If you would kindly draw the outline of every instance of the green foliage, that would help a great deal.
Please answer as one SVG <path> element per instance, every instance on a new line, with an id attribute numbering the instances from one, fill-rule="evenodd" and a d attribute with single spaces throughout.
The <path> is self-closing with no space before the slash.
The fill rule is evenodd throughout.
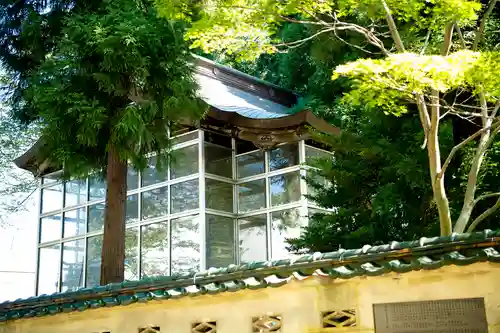
<path id="1" fill-rule="evenodd" d="M 192 42 L 192 47 L 199 48 L 208 53 L 222 51 L 228 54 L 236 54 L 239 60 L 252 60 L 265 53 L 276 53 L 281 45 L 275 37 L 281 23 L 299 17 L 307 24 L 314 25 L 321 29 L 332 29 L 345 30 L 345 26 L 335 26 L 335 20 L 339 19 L 356 24 L 363 21 L 379 25 L 385 18 L 384 2 L 379 0 L 364 0 L 320 1 L 311 0 L 291 1 L 267 0 L 216 0 L 202 3 L 196 2 L 196 6 L 178 5 L 174 2 L 163 0 L 155 0 L 156 4 L 162 16 L 170 19 L 190 16 L 195 8 L 198 15 L 187 32 L 186 38 Z M 418 0 L 385 0 L 398 24 L 411 23 L 412 34 L 428 29 L 440 31 L 446 22 L 455 22 L 461 26 L 469 26 L 475 22 L 482 3 L 476 0 L 442 0 L 438 1 Z"/>
<path id="2" fill-rule="evenodd" d="M 161 156 L 165 156 L 164 149 L 168 148 L 167 127 L 185 117 L 199 118 L 205 109 L 196 95 L 196 86 L 189 63 L 189 52 L 182 38 L 182 26 L 158 18 L 156 12 L 132 0 L 115 1 L 103 1 L 98 9 L 89 12 L 75 13 L 65 20 L 60 39 L 56 45 L 29 77 L 29 87 L 23 91 L 25 100 L 29 101 L 43 125 L 42 132 L 50 159 L 64 166 L 69 175 L 87 174 L 91 170 L 105 168 L 107 146 L 111 143 L 117 147 L 122 159 L 131 161 L 135 168 L 142 169 L 146 164 L 145 153 L 156 152 Z"/>
<path id="3" fill-rule="evenodd" d="M 410 54 L 395 54 L 383 59 L 361 59 L 336 68 L 332 79 L 337 79 L 340 75 L 352 78 L 355 87 L 345 95 L 344 100 L 349 105 L 365 105 L 398 115 L 407 111 L 407 107 L 400 102 L 402 101 L 413 102 L 415 93 L 428 94 L 434 89 L 442 93 L 448 93 L 459 88 L 466 88 L 475 93 L 484 92 L 489 101 L 495 101 L 500 95 L 500 79 L 496 74 L 500 67 L 500 52 L 484 52 L 458 51 L 445 57 Z"/>
<path id="4" fill-rule="evenodd" d="M 479 82 L 475 77 L 466 77 L 453 65 L 462 62 L 475 69 L 482 65 L 475 53 L 469 53 L 474 56 L 469 58 L 466 52 L 458 52 L 447 58 L 417 55 L 425 44 L 427 53 L 439 52 L 440 36 L 435 32 L 430 39 L 426 38 L 427 29 L 409 24 L 400 26 L 400 35 L 404 38 L 406 49 L 416 53 L 394 56 L 398 61 L 391 62 L 377 54 L 375 49 L 365 45 L 365 49 L 373 52 L 368 54 L 349 45 L 363 45 L 363 36 L 349 32 L 338 33 L 340 38 L 333 38 L 332 34 L 323 34 L 283 53 L 262 54 L 256 62 L 242 61 L 240 56 L 220 51 L 212 56 L 219 61 L 304 95 L 307 107 L 342 129 L 341 137 L 323 137 L 335 153 L 335 159 L 310 163 L 319 169 L 307 179 L 308 186 L 317 191 L 309 198 L 324 208 L 333 209 L 332 213 L 312 215 L 301 237 L 288 240 L 292 251 L 332 251 L 340 247 L 351 248 L 439 234 L 439 222 L 430 186 L 427 154 L 421 147 L 424 137 L 416 109 L 407 99 L 413 99 L 412 92 L 387 89 L 372 90 L 367 88 L 363 97 L 360 91 L 357 105 L 346 103 L 355 86 L 368 83 L 369 75 L 360 74 L 361 80 L 355 81 L 343 76 L 331 81 L 332 69 L 362 58 L 366 68 L 354 69 L 372 73 L 378 69 L 370 66 L 376 63 L 381 69 L 378 78 L 381 84 L 389 85 L 392 78 L 397 75 L 400 81 L 406 80 L 416 88 L 427 91 L 430 85 L 439 84 L 440 89 L 449 90 L 458 85 Z M 453 218 L 459 214 L 468 173 L 471 149 L 463 157 L 448 167 L 446 182 Z M 284 43 L 308 38 L 319 30 L 315 25 L 310 24 L 283 22 L 274 37 Z M 480 189 L 486 193 L 496 192 L 499 185 L 497 175 L 498 152 L 495 144 L 488 155 L 485 170 L 479 182 Z M 449 152 L 457 138 L 453 124 L 447 117 L 440 126 L 440 143 L 443 153 Z M 492 205 L 496 197 L 478 202 L 473 218 Z M 497 213 L 482 223 L 481 228 L 498 228 Z M 499 41 L 495 34 L 487 33 L 484 40 L 491 45 L 497 45 Z M 423 83 L 414 79 L 413 75 L 425 76 L 429 74 L 435 79 Z M 465 42 L 472 45 L 474 34 L 464 29 Z M 487 26 L 487 32 L 497 29 L 495 15 Z M 385 110 L 401 115 L 397 118 L 377 111 L 388 106 Z M 421 66 L 410 65 L 410 57 L 416 58 Z M 477 10 L 478 2 L 467 2 L 471 9 Z M 461 49 L 458 40 L 451 49 Z M 325 187 L 324 179 L 335 186 Z M 390 45 L 386 35 L 382 40 L 386 45 Z M 398 71 L 392 74 L 390 66 L 394 66 Z M 414 23 L 417 17 L 404 19 Z M 483 82 L 495 82 L 493 77 Z M 357 16 L 356 23 L 364 19 Z M 397 18 L 400 25 L 402 13 Z M 380 100 L 381 91 L 385 98 Z M 393 9 L 395 1 L 389 4 Z M 471 18 L 477 14 L 468 13 Z M 476 77 L 481 78 L 479 70 Z"/>

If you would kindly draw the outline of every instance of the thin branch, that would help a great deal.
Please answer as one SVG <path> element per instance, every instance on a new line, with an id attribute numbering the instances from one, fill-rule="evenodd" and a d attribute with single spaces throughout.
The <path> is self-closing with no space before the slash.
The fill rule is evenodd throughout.
<path id="1" fill-rule="evenodd" d="M 475 199 L 474 204 L 475 205 L 480 201 L 486 199 L 498 196 L 500 196 L 500 192 L 494 192 L 496 193 L 491 193 L 480 196 L 479 197 Z"/>
<path id="2" fill-rule="evenodd" d="M 498 128 L 500 126 L 500 122 L 496 123 L 477 131 L 473 134 L 464 140 L 460 143 L 453 147 L 444 163 L 442 168 L 440 172 L 438 173 L 437 177 L 442 177 L 444 174 L 451 161 L 456 153 L 467 144 L 485 132 L 489 130 Z"/>
<path id="3" fill-rule="evenodd" d="M 303 24 L 318 25 L 324 26 L 326 24 L 319 22 L 312 21 L 306 20 L 299 20 L 287 17 L 287 16 L 282 15 L 278 15 L 278 17 L 285 21 L 293 23 Z"/>
<path id="4" fill-rule="evenodd" d="M 291 48 L 299 47 L 308 41 L 313 39 L 322 34 L 328 32 L 333 31 L 337 28 L 334 27 L 332 28 L 324 29 L 308 37 L 298 40 L 292 42 L 276 44 L 273 46 L 278 47 L 285 46 Z"/>
<path id="5" fill-rule="evenodd" d="M 420 55 L 424 55 L 427 47 L 428 47 L 429 40 L 431 35 L 432 29 L 429 28 L 426 36 L 424 44 L 420 53 Z"/>
<path id="6" fill-rule="evenodd" d="M 366 53 L 371 54 L 375 54 L 375 53 L 368 50 L 360 46 L 349 42 L 343 38 L 338 35 L 337 30 L 334 30 L 335 37 L 345 44 L 352 47 L 360 50 Z"/>
<path id="7" fill-rule="evenodd" d="M 473 221 L 467 230 L 468 233 L 472 232 L 477 226 L 477 225 L 491 215 L 500 208 L 500 197 L 499 197 L 494 205 L 488 209 Z"/>
<path id="8" fill-rule="evenodd" d="M 476 33 L 475 39 L 473 45 L 472 50 L 477 50 L 477 48 L 483 37 L 487 19 L 491 14 L 497 2 L 497 0 L 490 0 L 486 11 L 481 20 L 480 25 Z"/>
<path id="9" fill-rule="evenodd" d="M 500 100 L 498 100 L 494 107 L 491 115 L 490 116 L 491 118 L 495 118 L 500 108 Z"/>
<path id="10" fill-rule="evenodd" d="M 455 28 L 459 37 L 460 42 L 463 49 L 467 49 L 466 44 L 464 37 L 460 28 L 458 25 L 458 24 L 455 23 Z"/>

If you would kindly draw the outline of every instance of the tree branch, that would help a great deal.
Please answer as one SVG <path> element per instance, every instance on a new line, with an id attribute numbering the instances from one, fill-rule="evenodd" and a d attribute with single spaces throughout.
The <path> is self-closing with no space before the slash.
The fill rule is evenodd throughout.
<path id="1" fill-rule="evenodd" d="M 465 40 L 460 28 L 458 25 L 458 24 L 455 23 L 455 28 L 459 37 L 459 39 L 461 43 L 462 48 L 465 49 L 467 48 Z"/>
<path id="2" fill-rule="evenodd" d="M 467 230 L 468 233 L 472 232 L 477 226 L 477 225 L 491 215 L 500 208 L 500 198 L 498 198 L 495 204 L 483 213 L 473 221 Z"/>
<path id="3" fill-rule="evenodd" d="M 491 193 L 480 196 L 479 197 L 475 199 L 474 204 L 475 206 L 479 201 L 493 197 L 500 196 L 500 192 L 494 192 L 496 193 Z"/>
<path id="4" fill-rule="evenodd" d="M 485 132 L 491 129 L 495 129 L 499 127 L 500 123 L 500 122 L 498 122 L 486 128 L 483 128 L 477 131 L 473 134 L 464 140 L 460 143 L 453 147 L 444 163 L 440 173 L 436 176 L 441 177 L 444 175 L 444 174 L 451 161 L 456 153 L 467 144 Z"/>
<path id="5" fill-rule="evenodd" d="M 424 43 L 424 44 L 420 53 L 420 55 L 424 55 L 425 53 L 425 51 L 428 45 L 432 30 L 429 28 L 427 33 L 426 36 Z"/>
<path id="6" fill-rule="evenodd" d="M 398 30 L 391 13 L 390 9 L 387 4 L 385 0 L 381 0 L 383 6 L 386 13 L 386 20 L 393 39 L 396 45 L 398 52 L 403 53 L 405 52 L 405 50 L 403 42 L 399 34 Z"/>
<path id="7" fill-rule="evenodd" d="M 455 24 L 455 22 L 451 22 L 446 25 L 444 33 L 444 38 L 442 50 L 441 56 L 447 56 L 451 47 L 452 43 L 453 31 Z"/>
<path id="8" fill-rule="evenodd" d="M 475 39 L 472 48 L 473 51 L 477 50 L 477 48 L 483 37 L 485 28 L 486 22 L 488 18 L 491 14 L 497 2 L 497 0 L 490 0 L 486 11 L 481 20 L 480 25 L 476 33 Z"/>

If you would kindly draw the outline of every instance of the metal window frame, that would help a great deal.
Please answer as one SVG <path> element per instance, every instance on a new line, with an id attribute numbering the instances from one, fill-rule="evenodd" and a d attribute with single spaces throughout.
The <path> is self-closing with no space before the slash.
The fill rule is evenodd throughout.
<path id="1" fill-rule="evenodd" d="M 126 225 L 127 229 L 136 228 L 138 233 L 137 250 L 138 261 L 137 270 L 137 276 L 142 279 L 142 259 L 143 227 L 159 223 L 166 223 L 168 227 L 168 255 L 169 265 L 168 272 L 172 275 L 172 221 L 184 217 L 198 217 L 200 225 L 200 269 L 206 269 L 207 257 L 207 214 L 233 219 L 234 227 L 234 250 L 236 263 L 240 263 L 240 224 L 239 220 L 261 215 L 266 215 L 266 259 L 272 259 L 272 213 L 297 208 L 307 219 L 307 214 L 310 208 L 328 212 L 332 211 L 318 207 L 303 197 L 307 192 L 307 186 L 305 180 L 301 177 L 300 182 L 301 198 L 297 201 L 272 207 L 271 200 L 270 178 L 281 175 L 298 171 L 301 176 L 305 176 L 308 168 L 305 164 L 306 160 L 306 149 L 313 149 L 333 155 L 333 153 L 308 145 L 302 140 L 297 143 L 285 143 L 278 145 L 272 149 L 289 144 L 298 144 L 298 164 L 281 169 L 270 171 L 270 150 L 263 151 L 264 157 L 264 172 L 260 174 L 238 179 L 237 161 L 239 157 L 257 152 L 259 149 L 241 154 L 236 154 L 236 138 L 231 138 L 232 149 L 205 141 L 205 131 L 200 129 L 180 134 L 178 137 L 190 135 L 194 132 L 198 132 L 198 138 L 174 145 L 171 149 L 176 150 L 191 146 L 198 145 L 198 172 L 190 175 L 172 179 L 170 166 L 167 171 L 167 180 L 146 186 L 142 184 L 142 172 L 138 172 L 138 185 L 136 189 L 127 191 L 127 196 L 138 194 L 138 221 Z M 40 252 L 43 248 L 58 245 L 60 259 L 58 277 L 58 292 L 62 287 L 62 261 L 65 243 L 80 240 L 84 241 L 83 283 L 86 287 L 87 280 L 88 242 L 90 238 L 103 235 L 103 230 L 88 231 L 89 211 L 91 206 L 105 203 L 105 199 L 90 200 L 90 182 L 87 176 L 86 181 L 87 198 L 85 202 L 77 205 L 65 207 L 66 193 L 65 183 L 61 180 L 44 184 L 42 178 L 39 184 L 39 196 L 38 200 L 40 204 L 38 212 L 35 284 L 35 295 L 39 293 Z M 206 178 L 230 184 L 233 188 L 233 212 L 227 212 L 206 208 Z M 199 203 L 198 208 L 172 214 L 171 208 L 172 192 L 172 186 L 181 183 L 198 179 Z M 265 208 L 239 213 L 239 185 L 256 180 L 265 180 Z M 205 144 L 231 150 L 232 178 L 228 178 L 212 174 L 206 172 Z M 143 208 L 142 193 L 163 187 L 168 187 L 167 200 L 167 214 L 143 221 L 142 212 Z M 82 234 L 64 238 L 64 214 L 81 208 L 85 208 L 87 229 Z M 61 216 L 61 238 L 41 243 L 40 239 L 42 230 L 41 220 L 45 217 L 59 215 Z M 62 198 L 61 209 L 42 213 L 43 190 L 56 185 L 62 185 Z M 57 171 L 46 176 L 57 175 L 61 171 Z"/>

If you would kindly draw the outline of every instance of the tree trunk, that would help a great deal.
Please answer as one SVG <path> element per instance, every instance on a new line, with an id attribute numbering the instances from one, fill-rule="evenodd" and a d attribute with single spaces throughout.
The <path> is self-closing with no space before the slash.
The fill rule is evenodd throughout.
<path id="1" fill-rule="evenodd" d="M 434 197 L 437 208 L 440 221 L 440 230 L 441 236 L 446 236 L 452 234 L 452 225 L 448 199 L 446 193 L 444 183 L 444 177 L 437 177 L 441 172 L 441 159 L 439 143 L 439 122 L 440 116 L 439 99 L 439 92 L 433 90 L 432 100 L 430 126 L 429 130 L 427 148 L 428 152 L 431 181 Z"/>
<path id="2" fill-rule="evenodd" d="M 102 258 L 100 284 L 104 285 L 115 282 L 122 282 L 124 278 L 125 242 L 125 227 L 127 176 L 127 163 L 121 160 L 116 148 L 113 144 L 109 144 L 108 159 L 106 174 L 106 182 L 107 186 L 106 201 L 104 223 L 104 233 L 102 249 Z"/>

